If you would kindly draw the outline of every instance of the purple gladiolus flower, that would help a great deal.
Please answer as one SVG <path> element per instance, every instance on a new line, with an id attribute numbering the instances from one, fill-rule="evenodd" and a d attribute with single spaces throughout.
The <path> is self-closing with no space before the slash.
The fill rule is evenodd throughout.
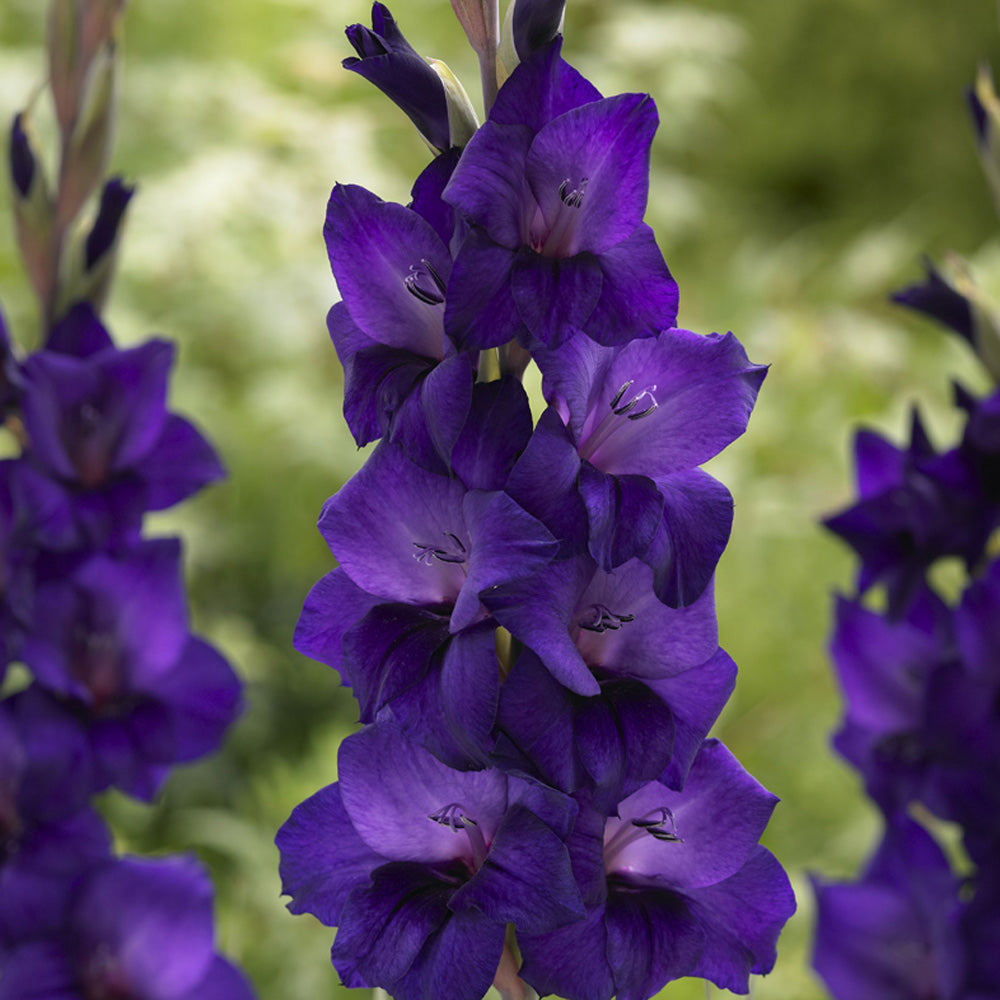
<path id="1" fill-rule="evenodd" d="M 328 328 L 345 372 L 345 417 L 359 447 L 382 436 L 400 444 L 419 465 L 442 471 L 464 422 L 471 398 L 475 357 L 458 354 L 444 330 L 444 302 L 452 264 L 448 250 L 431 224 L 415 211 L 383 201 L 361 187 L 337 185 L 330 196 L 324 232 L 331 266 L 343 298 L 328 314 Z"/>
<path id="2" fill-rule="evenodd" d="M 144 542 L 114 556 L 97 553 L 82 560 L 56 557 L 41 564 L 34 609 L 34 623 L 24 640 L 23 657 L 34 673 L 40 687 L 71 704 L 89 738 L 97 764 L 99 788 L 112 784 L 145 799 L 154 794 L 171 764 L 195 759 L 215 749 L 240 708 L 240 683 L 227 663 L 211 646 L 189 633 L 179 564 L 180 546 L 174 538 Z"/>
<path id="3" fill-rule="evenodd" d="M 558 350 L 538 354 L 546 397 L 561 419 L 580 459 L 578 487 L 589 517 L 589 550 L 602 567 L 609 570 L 636 556 L 652 567 L 657 597 L 674 607 L 695 600 L 709 581 L 729 535 L 733 504 L 726 488 L 698 468 L 744 432 L 767 367 L 750 364 L 740 343 L 730 334 L 704 337 L 678 328 L 617 348 L 602 347 L 580 336 Z M 537 467 L 540 474 L 559 454 L 566 463 L 565 446 L 548 430 L 553 458 Z"/>
<path id="4" fill-rule="evenodd" d="M 517 336 L 525 343 L 554 346 L 580 329 L 601 343 L 622 343 L 674 325 L 678 291 L 649 228 L 642 223 L 648 191 L 649 149 L 658 120 L 652 100 L 647 95 L 629 94 L 606 99 L 561 59 L 559 39 L 537 56 L 519 65 L 504 84 L 487 120 L 468 144 L 443 196 L 474 226 L 457 255 L 445 313 L 445 325 L 455 342 L 471 349 L 498 346 Z"/>
<path id="5" fill-rule="evenodd" d="M 372 8 L 372 29 L 356 24 L 347 27 L 346 34 L 358 56 L 343 59 L 343 66 L 367 79 L 404 111 L 427 142 L 443 153 L 452 145 L 450 134 L 447 99 L 443 84 L 431 66 L 408 43 L 385 4 L 375 2 Z"/>
<path id="6" fill-rule="evenodd" d="M 889 819 L 883 841 L 861 879 L 857 883 L 825 884 L 813 881 L 819 907 L 813 965 L 836 1000 L 907 1000 L 965 996 L 955 992 L 961 970 L 961 953 L 956 933 L 959 882 L 939 848 L 922 828 L 903 814 Z"/>
<path id="7" fill-rule="evenodd" d="M 252 1000 L 252 991 L 240 972 L 214 951 L 211 880 L 192 858 L 175 857 L 152 860 L 128 857 L 100 864 L 79 884 L 61 937 L 24 943 L 7 954 L 0 994 L 3 1000 L 33 1000 L 37 997 L 58 997 L 62 1000 L 95 1000 L 109 998 L 144 1000 Z"/>
<path id="8" fill-rule="evenodd" d="M 277 835 L 284 892 L 292 897 L 291 912 L 310 912 L 327 925 L 339 927 L 332 954 L 334 964 L 348 986 L 382 986 L 399 1000 L 439 995 L 461 1000 L 479 1000 L 489 988 L 501 958 L 506 923 L 535 934 L 581 919 L 584 911 L 564 841 L 577 811 L 573 800 L 521 778 L 494 770 L 455 772 L 406 738 L 394 727 L 379 724 L 344 740 L 339 753 L 339 780 L 297 807 Z"/>
<path id="9" fill-rule="evenodd" d="M 77 534 L 76 544 L 100 543 L 137 535 L 144 511 L 168 508 L 224 474 L 211 446 L 189 422 L 165 410 L 167 379 L 173 359 L 173 346 L 157 339 L 135 348 L 117 350 L 89 307 L 80 305 L 51 336 L 46 349 L 25 361 L 24 423 L 31 443 L 25 458 L 64 493 L 63 529 L 68 523 Z M 87 352 L 77 357 L 63 352 L 68 348 Z"/>
<path id="10" fill-rule="evenodd" d="M 541 994 L 554 993 L 572 1000 L 646 1000 L 675 978 L 692 975 L 706 978 L 721 988 L 747 993 L 749 973 L 768 973 L 774 964 L 776 938 L 795 907 L 791 886 L 774 857 L 757 843 L 777 800 L 744 771 L 722 744 L 708 739 L 693 764 L 683 791 L 674 791 L 657 782 L 646 784 L 619 804 L 616 813 L 606 820 L 597 812 L 582 812 L 569 844 L 588 909 L 587 919 L 543 935 L 519 934 L 524 963 L 520 976 Z"/>
<path id="11" fill-rule="evenodd" d="M 886 584 L 891 616 L 898 617 L 918 590 L 932 561 L 949 554 L 963 558 L 970 567 L 979 561 L 998 515 L 982 495 L 973 472 L 958 450 L 939 455 L 929 441 L 918 414 L 914 410 L 910 445 L 902 450 L 872 431 L 859 431 L 855 443 L 859 500 L 855 505 L 825 520 L 824 525 L 854 548 L 862 559 L 857 586 L 862 594 L 877 582 Z"/>

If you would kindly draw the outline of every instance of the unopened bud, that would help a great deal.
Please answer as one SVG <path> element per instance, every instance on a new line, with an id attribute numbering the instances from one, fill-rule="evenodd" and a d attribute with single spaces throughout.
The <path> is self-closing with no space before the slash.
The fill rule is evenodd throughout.
<path id="1" fill-rule="evenodd" d="M 1000 100 L 996 93 L 991 72 L 988 66 L 982 65 L 978 73 L 975 85 L 967 94 L 977 134 L 978 146 L 981 162 L 993 195 L 995 206 L 1000 214 Z"/>
<path id="2" fill-rule="evenodd" d="M 9 154 L 14 193 L 14 211 L 18 243 L 30 280 L 38 295 L 43 299 L 50 293 L 52 280 L 50 262 L 54 212 L 42 163 L 37 153 L 27 112 L 15 115 L 11 126 Z"/>
<path id="3" fill-rule="evenodd" d="M 58 209 L 58 223 L 64 227 L 71 222 L 104 175 L 111 152 L 116 111 L 118 61 L 115 43 L 109 42 L 104 45 L 91 64 L 84 82 L 82 103 L 80 113 L 64 150 Z"/>
<path id="4" fill-rule="evenodd" d="M 107 181 L 103 188 L 99 207 L 93 223 L 74 260 L 73 273 L 66 298 L 67 302 L 84 301 L 91 303 L 95 312 L 101 313 L 108 296 L 116 265 L 122 225 L 128 206 L 135 192 L 135 187 L 128 185 L 118 176 Z"/>
<path id="5" fill-rule="evenodd" d="M 48 21 L 48 49 L 50 82 L 58 121 L 64 132 L 70 128 L 76 112 L 76 93 L 79 40 L 78 0 L 51 0 Z"/>
<path id="6" fill-rule="evenodd" d="M 488 47 L 490 36 L 489 26 L 490 11 L 487 10 L 489 0 L 451 0 L 452 7 L 472 47 L 477 53 L 482 54 Z"/>
<path id="7" fill-rule="evenodd" d="M 510 0 L 501 34 L 498 56 L 498 74 L 501 83 L 511 74 L 518 64 L 543 48 L 562 32 L 565 6 L 565 0 Z"/>
<path id="8" fill-rule="evenodd" d="M 443 84 L 447 103 L 449 136 L 451 146 L 465 146 L 479 126 L 475 110 L 465 89 L 460 81 L 443 61 L 428 58 L 428 63 Z"/>
<path id="9" fill-rule="evenodd" d="M 126 0 L 85 0 L 84 5 L 80 38 L 81 59 L 88 60 L 97 52 L 104 43 L 115 38 L 117 24 L 126 5 Z"/>

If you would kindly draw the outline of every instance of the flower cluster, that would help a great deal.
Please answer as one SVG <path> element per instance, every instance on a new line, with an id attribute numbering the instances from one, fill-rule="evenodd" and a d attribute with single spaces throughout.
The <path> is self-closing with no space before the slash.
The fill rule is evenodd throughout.
<path id="1" fill-rule="evenodd" d="M 1000 389 L 979 396 L 956 383 L 955 402 L 965 416 L 960 442 L 946 451 L 935 449 L 915 411 L 909 443 L 900 448 L 873 431 L 860 431 L 855 443 L 859 501 L 826 521 L 826 526 L 850 545 L 860 558 L 856 598 L 838 597 L 830 651 L 846 703 L 843 721 L 833 740 L 835 748 L 861 775 L 866 791 L 883 814 L 885 831 L 880 845 L 858 882 L 815 885 L 819 910 L 814 965 L 837 1000 L 922 996 L 950 1000 L 986 1000 L 1000 995 L 1000 632 L 1000 563 L 989 541 L 1000 522 Z M 897 293 L 894 300 L 938 320 L 972 346 L 995 379 L 1000 314 L 968 280 L 949 278 L 928 263 L 926 281 Z M 988 168 L 1000 125 L 999 104 L 985 71 L 970 99 Z M 914 818 L 945 820 L 959 826 L 968 870 L 957 874 L 927 826 Z M 951 600 L 934 584 L 936 567 L 946 558 L 961 559 L 966 575 L 961 592 Z M 881 611 L 863 603 L 862 596 L 882 588 L 885 598 Z"/>
<path id="2" fill-rule="evenodd" d="M 328 315 L 329 332 L 345 372 L 345 418 L 359 446 L 378 441 L 361 470 L 324 505 L 318 526 L 339 565 L 310 592 L 296 630 L 296 648 L 334 668 L 357 699 L 363 729 L 343 741 L 336 781 L 297 807 L 277 836 L 288 906 L 338 928 L 331 958 L 347 986 L 379 986 L 401 1000 L 438 996 L 478 1000 L 494 982 L 505 997 L 551 992 L 575 1000 L 644 1000 L 678 977 L 698 976 L 739 993 L 774 964 L 776 940 L 795 903 L 784 870 L 758 842 L 776 802 L 708 732 L 733 689 L 737 667 L 719 645 L 711 580 L 731 529 L 732 497 L 700 467 L 743 433 L 765 374 L 731 334 L 702 336 L 676 327 L 678 289 L 644 220 L 656 109 L 646 94 L 604 97 L 561 57 L 561 4 L 516 0 L 501 33 L 493 4 L 453 0 L 484 68 L 488 121 L 476 128 L 469 101 L 445 66 L 416 58 L 385 6 L 374 4 L 371 30 L 357 24 L 346 31 L 358 54 L 344 64 L 377 84 L 405 110 L 438 155 L 416 180 L 410 206 L 387 203 L 361 187 L 337 184 L 329 200 L 324 235 L 341 298 Z M 535 421 L 520 376 L 532 360 L 540 369 L 546 408 Z"/>
<path id="3" fill-rule="evenodd" d="M 20 247 L 41 306 L 43 337 L 40 349 L 19 357 L 0 315 L 0 394 L 10 457 L 0 462 L 0 617 L 2 624 L 0 723 L 0 995 L 6 1000 L 34 997 L 250 1000 L 251 990 L 239 972 L 214 952 L 211 884 L 198 863 L 188 857 L 147 860 L 113 855 L 110 833 L 90 800 L 112 786 L 145 801 L 154 797 L 172 767 L 215 750 L 241 707 L 240 681 L 220 653 L 189 630 L 179 539 L 143 536 L 144 514 L 172 506 L 224 474 L 214 450 L 195 427 L 166 407 L 173 346 L 158 338 L 128 349 L 117 347 L 99 317 L 132 189 L 116 178 L 104 182 L 96 213 L 87 225 L 76 218 L 100 183 L 110 140 L 118 2 L 56 2 L 51 9 L 50 74 L 62 147 L 59 183 L 50 190 L 25 111 L 13 119 L 9 152 Z"/>

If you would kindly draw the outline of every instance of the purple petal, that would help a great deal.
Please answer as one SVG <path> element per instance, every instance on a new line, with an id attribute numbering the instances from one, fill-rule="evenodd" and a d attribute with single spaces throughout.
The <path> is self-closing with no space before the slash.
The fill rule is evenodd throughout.
<path id="1" fill-rule="evenodd" d="M 445 201 L 487 233 L 493 242 L 509 251 L 514 251 L 529 243 L 528 233 L 536 207 L 525 171 L 526 161 L 533 137 L 530 129 L 523 125 L 501 125 L 489 120 L 478 129 L 466 147 L 443 195 Z"/>
<path id="2" fill-rule="evenodd" d="M 660 478 L 655 484 L 663 501 L 662 517 L 648 546 L 639 557 L 654 570 L 654 588 L 658 598 L 670 607 L 682 607 L 696 601 L 708 585 L 729 537 L 732 522 L 733 502 L 727 488 L 700 469 Z"/>
<path id="3" fill-rule="evenodd" d="M 776 959 L 776 943 L 781 930 L 796 908 L 795 898 L 787 876 L 774 857 L 764 848 L 758 847 L 738 872 L 718 884 L 689 891 L 687 895 L 691 913 L 705 931 L 705 946 L 693 974 L 709 980 L 720 988 L 739 993 L 749 992 L 749 973 L 764 974 L 771 972 Z"/>
<path id="4" fill-rule="evenodd" d="M 750 364 L 741 345 L 732 335 L 703 337 L 684 330 L 669 330 L 654 339 L 635 340 L 618 350 L 602 375 L 597 393 L 588 398 L 587 419 L 580 431 L 580 454 L 598 468 L 611 474 L 642 474 L 656 479 L 693 468 L 709 460 L 744 432 L 760 386 L 767 369 Z"/>
<path id="5" fill-rule="evenodd" d="M 593 102 L 567 112 L 542 127 L 531 145 L 524 168 L 549 233 L 568 210 L 578 214 L 573 224 L 576 235 L 567 246 L 567 256 L 586 250 L 599 254 L 628 238 L 642 221 L 648 194 L 650 145 L 658 123 L 655 106 L 648 95 L 626 94 Z M 567 206 L 561 196 L 561 186 L 567 181 L 584 194 L 578 207 Z"/>
<path id="6" fill-rule="evenodd" d="M 472 878 L 456 892 L 449 904 L 456 913 L 473 907 L 500 924 L 513 923 L 519 931 L 530 934 L 543 933 L 586 916 L 571 869 L 569 855 L 563 841 L 535 815 L 524 807 L 515 807 L 507 812 L 494 838 L 484 863 Z"/>
<path id="7" fill-rule="evenodd" d="M 6 1000 L 80 1000 L 78 977 L 62 942 L 51 940 L 29 942 L 4 954 L 4 977 L 1 996 Z"/>
<path id="8" fill-rule="evenodd" d="M 73 923 L 78 951 L 93 960 L 112 958 L 120 964 L 121 972 L 130 989 L 151 995 L 168 996 L 183 994 L 204 977 L 213 959 L 212 885 L 202 868 L 191 857 L 171 857 L 152 860 L 128 857 L 114 860 L 94 872 L 82 889 L 74 909 Z"/>
<path id="9" fill-rule="evenodd" d="M 357 185 L 336 185 L 328 203 L 324 235 L 334 276 L 352 318 L 365 333 L 376 341 L 426 357 L 443 357 L 443 287 L 447 285 L 452 263 L 446 249 L 429 224 L 416 213 L 400 205 L 385 202 Z M 411 284 L 419 295 L 409 291 Z"/>
<path id="10" fill-rule="evenodd" d="M 660 990 L 668 982 L 692 974 L 704 944 L 706 934 L 693 918 L 684 901 L 673 893 L 644 891 L 639 893 L 610 892 L 605 910 L 605 920 L 608 938 L 607 955 L 614 973 L 617 1000 L 644 1000 Z"/>
<path id="11" fill-rule="evenodd" d="M 470 490 L 499 490 L 504 488 L 511 468 L 531 437 L 533 424 L 528 398 L 520 382 L 512 376 L 505 376 L 502 380 L 475 384 L 468 418 L 451 454 L 451 467 Z"/>
<path id="12" fill-rule="evenodd" d="M 620 819 L 610 818 L 605 838 L 606 842 L 625 825 L 666 808 L 679 840 L 665 842 L 651 836 L 643 836 L 627 844 L 607 859 L 609 873 L 620 872 L 635 881 L 647 880 L 660 886 L 683 891 L 717 883 L 738 871 L 754 850 L 778 800 L 745 771 L 728 750 L 716 740 L 706 740 L 690 771 L 682 792 L 672 791 L 656 781 L 649 783 L 619 804 Z"/>
<path id="13" fill-rule="evenodd" d="M 515 255 L 511 281 L 511 291 L 520 316 L 530 334 L 545 345 L 553 347 L 572 337 L 573 333 L 585 325 L 601 295 L 602 275 L 598 260 L 592 254 L 584 252 L 558 257 L 541 256 L 533 250 L 524 248 Z"/>
<path id="14" fill-rule="evenodd" d="M 485 613 L 479 598 L 483 592 L 517 578 L 530 576 L 550 562 L 558 547 L 558 543 L 541 523 L 524 511 L 506 493 L 471 491 L 465 495 L 463 504 L 465 519 L 472 540 L 467 579 L 456 602 L 451 621 L 452 632 L 470 625 Z"/>
<path id="15" fill-rule="evenodd" d="M 113 342 L 107 330 L 100 322 L 89 303 L 76 303 L 51 330 L 45 345 L 46 350 L 82 358 L 88 357 L 107 348 L 113 348 Z"/>
<path id="16" fill-rule="evenodd" d="M 243 972 L 221 956 L 216 956 L 202 980 L 193 987 L 190 992 L 177 998 L 177 1000 L 254 1000 L 255 995 Z"/>
<path id="17" fill-rule="evenodd" d="M 603 904 L 590 911 L 584 920 L 541 936 L 518 935 L 518 941 L 523 958 L 520 976 L 541 995 L 554 994 L 579 1000 L 610 1000 L 615 991 L 615 985 L 606 955 L 607 937 L 605 926 L 605 912 Z"/>
<path id="18" fill-rule="evenodd" d="M 448 248 L 455 234 L 456 222 L 454 210 L 442 197 L 445 188 L 450 180 L 462 152 L 459 148 L 454 147 L 435 157 L 417 178 L 411 190 L 411 209 L 428 221 L 443 244 Z"/>
<path id="19" fill-rule="evenodd" d="M 515 252 L 493 242 L 483 230 L 473 229 L 464 241 L 455 259 L 445 309 L 444 323 L 448 335 L 462 350 L 477 350 L 505 345 L 522 330 L 523 324 L 511 291 L 511 275 L 515 260 Z"/>
<path id="20" fill-rule="evenodd" d="M 613 476 L 603 473 L 588 463 L 581 463 L 579 485 L 580 493 L 587 508 L 590 527 L 589 548 L 592 556 L 603 569 L 610 570 L 634 557 L 643 555 L 649 547 L 663 519 L 664 507 L 661 493 L 649 478 L 638 475 Z"/>
<path id="21" fill-rule="evenodd" d="M 307 597 L 295 630 L 293 644 L 299 652 L 334 668 L 341 676 L 342 683 L 349 685 L 353 682 L 345 670 L 342 647 L 344 635 L 379 602 L 378 598 L 362 590 L 352 583 L 341 568 L 337 568 L 315 584 Z"/>
<path id="22" fill-rule="evenodd" d="M 152 449 L 135 467 L 136 473 L 143 479 L 146 490 L 146 510 L 162 510 L 181 502 L 211 482 L 225 478 L 225 471 L 212 445 L 188 420 L 170 413 L 163 426 L 162 432 Z"/>
<path id="23" fill-rule="evenodd" d="M 356 475 L 324 505 L 318 525 L 337 561 L 357 586 L 388 601 L 433 605 L 453 602 L 465 583 L 466 574 L 454 553 L 470 548 L 461 505 L 465 490 L 459 481 L 428 473 L 411 462 L 399 448 L 382 441 Z M 447 553 L 445 561 L 431 554 L 437 550 Z"/>
<path id="24" fill-rule="evenodd" d="M 855 438 L 854 451 L 856 474 L 859 494 L 862 498 L 876 496 L 897 486 L 902 480 L 905 474 L 905 453 L 900 449 L 874 432 L 860 429 Z"/>
<path id="25" fill-rule="evenodd" d="M 513 7 L 512 30 L 515 49 L 521 61 L 529 58 L 550 43 L 560 31 L 566 0 L 518 0 Z"/>
<path id="26" fill-rule="evenodd" d="M 311 913 L 327 926 L 338 926 L 346 899 L 352 890 L 369 883 L 372 871 L 384 863 L 384 859 L 361 840 L 351 823 L 342 803 L 338 786 L 334 784 L 326 787 L 296 807 L 278 832 L 275 841 L 281 856 L 279 870 L 282 881 L 282 893 L 293 898 L 288 907 L 292 913 Z"/>
<path id="27" fill-rule="evenodd" d="M 474 820 L 487 843 L 491 840 L 506 808 L 506 778 L 497 771 L 456 771 L 446 766 L 391 725 L 377 724 L 349 737 L 342 743 L 339 755 L 340 788 L 343 802 L 353 825 L 366 844 L 384 857 L 397 861 L 448 862 L 462 857 L 472 864 L 473 856 L 467 834 L 430 818 L 451 804 L 459 804 L 464 815 Z"/>
<path id="28" fill-rule="evenodd" d="M 724 650 L 720 649 L 703 664 L 672 677 L 644 682 L 672 709 L 674 723 L 674 745 L 670 763 L 659 779 L 670 788 L 679 789 L 683 787 L 688 771 L 704 740 L 734 690 L 737 666 Z"/>
<path id="29" fill-rule="evenodd" d="M 605 250 L 597 257 L 603 276 L 602 293 L 585 326 L 587 336 L 604 345 L 619 345 L 638 337 L 650 337 L 676 324 L 679 296 L 678 287 L 667 266 L 650 227 L 641 223 L 629 236 L 616 245 Z"/>
<path id="30" fill-rule="evenodd" d="M 549 121 L 581 105 L 600 100 L 602 96 L 596 88 L 560 56 L 562 39 L 557 38 L 536 56 L 522 61 L 504 84 L 490 112 L 490 121 L 505 124 L 525 124 L 535 134 Z"/>

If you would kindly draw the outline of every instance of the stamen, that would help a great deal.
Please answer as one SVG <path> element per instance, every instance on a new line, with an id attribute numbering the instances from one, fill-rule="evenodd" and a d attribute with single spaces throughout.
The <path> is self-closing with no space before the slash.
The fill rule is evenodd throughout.
<path id="1" fill-rule="evenodd" d="M 623 384 L 609 404 L 611 409 L 615 410 L 625 393 L 631 386 L 635 380 L 630 379 Z"/>
<path id="2" fill-rule="evenodd" d="M 631 820 L 632 825 L 649 834 L 659 841 L 668 842 L 683 842 L 683 838 L 677 833 L 676 824 L 671 810 L 666 807 L 661 807 L 642 817 Z M 670 830 L 666 829 L 666 825 L 669 820 Z"/>
<path id="3" fill-rule="evenodd" d="M 432 565 L 434 558 L 443 563 L 459 564 L 467 562 L 468 550 L 459 537 L 451 532 L 442 532 L 451 543 L 450 547 L 444 547 L 430 543 L 412 542 L 418 551 L 414 554 L 414 558 L 426 565 Z"/>
<path id="4" fill-rule="evenodd" d="M 432 264 L 426 259 L 421 259 L 420 266 L 410 264 L 410 273 L 403 278 L 405 288 L 416 298 L 427 305 L 439 305 L 445 301 L 446 285 Z M 429 287 L 426 281 L 421 285 L 421 279 L 429 278 L 433 287 Z"/>
<path id="5" fill-rule="evenodd" d="M 589 460 L 606 441 L 613 436 L 616 430 L 624 425 L 615 418 L 626 417 L 629 421 L 639 420 L 649 416 L 658 409 L 658 402 L 654 394 L 658 388 L 657 384 L 650 384 L 628 397 L 635 380 L 629 379 L 619 389 L 609 403 L 610 412 L 603 418 L 580 446 L 579 453 L 582 458 Z"/>
<path id="6" fill-rule="evenodd" d="M 452 802 L 428 816 L 431 820 L 447 827 L 456 833 L 465 832 L 471 852 L 472 870 L 477 871 L 484 861 L 488 852 L 488 848 L 483 834 L 475 820 L 465 814 L 462 805 L 456 802 Z"/>
<path id="7" fill-rule="evenodd" d="M 578 621 L 580 628 L 600 634 L 608 630 L 619 630 L 625 624 L 634 621 L 634 615 L 628 614 L 619 614 L 612 611 L 602 604 L 595 604 L 588 607 L 583 613 Z"/>
<path id="8" fill-rule="evenodd" d="M 567 191 L 571 180 L 568 178 L 564 179 L 558 190 L 559 197 L 564 204 L 572 208 L 579 208 L 582 204 L 583 199 L 589 179 L 585 177 L 581 179 L 579 187 L 575 188 L 571 191 Z"/>

